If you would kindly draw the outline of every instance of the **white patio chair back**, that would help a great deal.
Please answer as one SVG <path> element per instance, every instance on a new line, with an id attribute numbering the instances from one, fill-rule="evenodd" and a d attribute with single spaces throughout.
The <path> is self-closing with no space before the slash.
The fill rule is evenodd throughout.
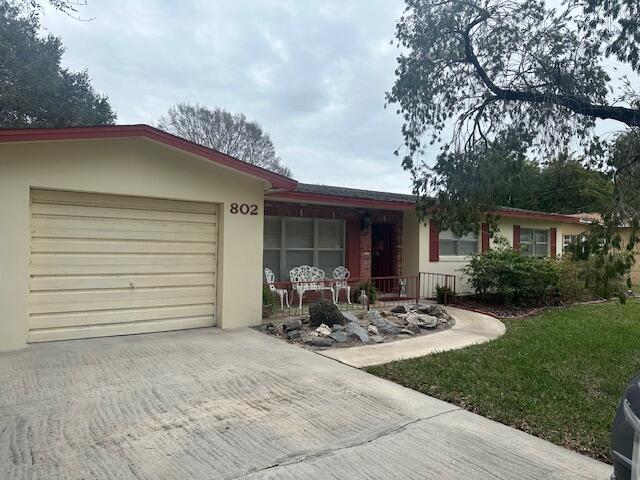
<path id="1" fill-rule="evenodd" d="M 266 282 L 270 290 L 274 292 L 276 291 L 275 282 L 275 275 L 273 271 L 269 268 L 265 268 L 264 271 Z"/>
<path id="2" fill-rule="evenodd" d="M 348 279 L 350 278 L 350 271 L 344 266 L 337 266 L 333 271 L 334 284 L 335 296 L 335 302 L 337 303 L 340 291 L 345 289 L 346 293 L 347 302 L 351 305 L 350 295 L 351 288 L 348 283 Z"/>
<path id="3" fill-rule="evenodd" d="M 280 300 L 281 309 L 285 309 L 284 308 L 285 301 L 288 309 L 289 307 L 289 296 L 287 290 L 283 288 L 277 288 L 275 285 L 275 275 L 273 271 L 269 268 L 265 268 L 264 271 L 265 277 L 269 290 L 274 294 L 279 296 Z"/>

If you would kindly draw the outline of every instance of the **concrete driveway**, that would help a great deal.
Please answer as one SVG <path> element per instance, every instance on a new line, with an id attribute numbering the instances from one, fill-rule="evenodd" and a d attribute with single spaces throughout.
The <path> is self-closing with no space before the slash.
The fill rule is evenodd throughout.
<path id="1" fill-rule="evenodd" d="M 329 359 L 251 330 L 224 332 L 214 329 L 38 344 L 22 352 L 0 354 L 0 479 L 236 479 L 240 478 L 371 479 L 606 479 L 611 469 L 603 464 Z"/>

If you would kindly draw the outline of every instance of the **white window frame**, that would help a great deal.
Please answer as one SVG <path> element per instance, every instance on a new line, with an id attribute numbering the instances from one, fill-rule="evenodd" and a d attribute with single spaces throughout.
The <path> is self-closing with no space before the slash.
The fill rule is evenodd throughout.
<path id="1" fill-rule="evenodd" d="M 524 228 L 520 227 L 520 250 L 527 255 L 537 257 L 549 256 L 550 254 L 551 233 L 550 229 L 534 228 Z M 546 233 L 546 242 L 536 242 L 535 236 L 536 232 L 542 232 Z M 530 230 L 531 234 L 531 242 L 523 242 L 523 233 Z M 546 246 L 543 252 L 539 252 L 538 249 L 540 245 L 546 245 Z"/>
<path id="2" fill-rule="evenodd" d="M 480 242 L 480 235 L 474 231 L 466 235 L 474 235 L 475 239 L 470 239 L 468 238 L 455 236 L 451 230 L 440 231 L 438 237 L 438 248 L 441 258 L 464 258 L 479 252 Z M 475 242 L 475 251 L 471 253 L 460 253 L 460 243 L 470 243 Z M 443 253 L 442 244 L 443 240 L 445 242 L 452 242 L 454 245 L 455 254 L 447 254 Z M 443 234 L 447 236 L 443 239 Z"/>
<path id="3" fill-rule="evenodd" d="M 286 271 L 286 254 L 287 250 L 305 251 L 313 251 L 313 259 L 312 266 L 319 267 L 319 258 L 321 252 L 341 252 L 341 264 L 344 265 L 346 248 L 346 224 L 344 220 L 338 219 L 319 218 L 297 217 L 277 216 L 265 215 L 265 218 L 278 218 L 280 221 L 280 246 L 277 248 L 265 248 L 263 240 L 263 251 L 278 251 L 280 260 L 279 271 L 274 271 L 276 278 L 280 281 L 289 281 L 289 271 Z M 312 221 L 313 225 L 313 248 L 292 248 L 286 246 L 286 224 L 287 220 L 301 220 Z M 341 223 L 342 227 L 342 248 L 337 248 L 319 247 L 319 230 L 318 225 L 323 222 L 332 222 Z M 324 272 L 330 278 L 333 272 Z"/>

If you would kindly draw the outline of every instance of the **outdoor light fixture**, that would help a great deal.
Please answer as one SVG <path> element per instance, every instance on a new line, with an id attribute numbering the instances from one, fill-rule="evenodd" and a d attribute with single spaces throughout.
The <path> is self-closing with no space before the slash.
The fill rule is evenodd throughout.
<path id="1" fill-rule="evenodd" d="M 360 221 L 361 231 L 366 231 L 369 229 L 371 222 L 371 217 L 368 211 L 366 211 L 361 217 Z"/>

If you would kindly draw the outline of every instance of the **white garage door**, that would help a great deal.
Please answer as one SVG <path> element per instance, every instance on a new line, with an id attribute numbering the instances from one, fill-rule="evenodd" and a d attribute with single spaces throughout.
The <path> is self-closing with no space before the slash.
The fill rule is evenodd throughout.
<path id="1" fill-rule="evenodd" d="M 171 330 L 215 325 L 217 226 L 217 205 L 210 204 L 134 197 L 40 190 L 32 190 L 29 323 L 29 338 L 31 342 Z"/>

